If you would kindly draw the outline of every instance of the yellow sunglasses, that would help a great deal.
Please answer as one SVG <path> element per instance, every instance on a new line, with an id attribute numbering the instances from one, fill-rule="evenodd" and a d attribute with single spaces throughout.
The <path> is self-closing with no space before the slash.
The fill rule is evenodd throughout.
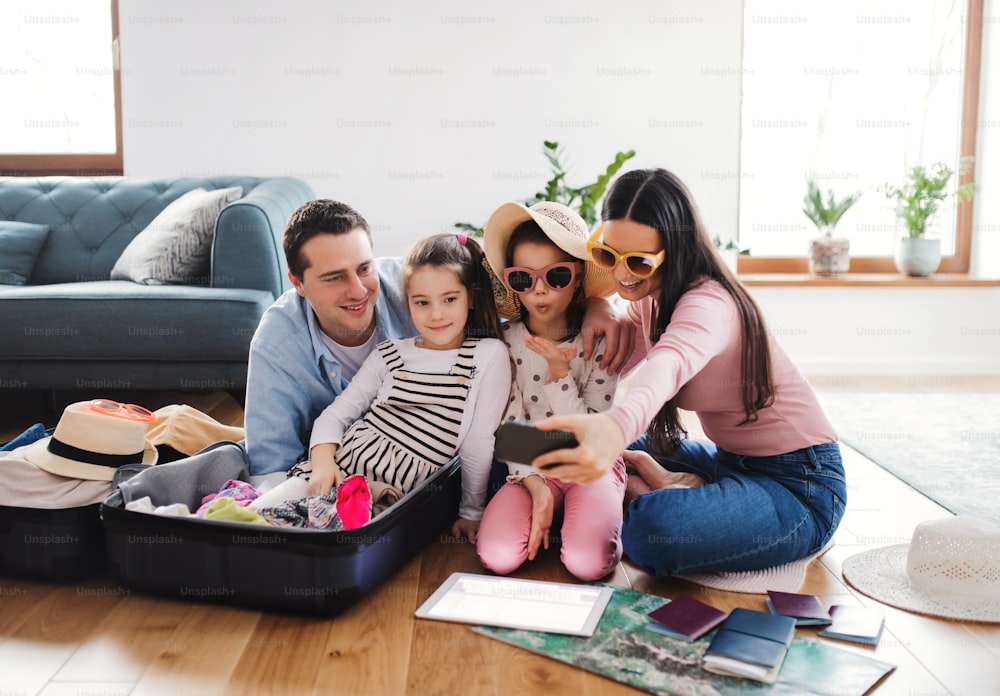
<path id="1" fill-rule="evenodd" d="M 587 242 L 587 248 L 590 258 L 596 265 L 611 270 L 617 267 L 620 263 L 624 262 L 627 269 L 633 276 L 640 278 L 649 278 L 663 262 L 665 257 L 665 249 L 656 253 L 640 252 L 630 252 L 622 254 L 610 247 L 597 241 L 603 230 L 597 229 Z"/>

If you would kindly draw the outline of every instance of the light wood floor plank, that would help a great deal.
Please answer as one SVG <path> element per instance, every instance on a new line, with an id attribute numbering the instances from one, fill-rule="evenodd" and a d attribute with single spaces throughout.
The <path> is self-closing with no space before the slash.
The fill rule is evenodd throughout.
<path id="1" fill-rule="evenodd" d="M 331 680 L 323 689 L 317 683 L 323 662 L 328 654 L 328 642 L 341 626 L 336 620 L 323 619 L 273 613 L 264 613 L 254 628 L 226 686 L 226 693 L 286 696 L 290 694 L 333 693 L 332 688 L 339 683 Z"/>
<path id="2" fill-rule="evenodd" d="M 40 596 L 36 604 L 23 603 L 24 620 L 16 623 L 3 633 L 8 637 L 0 646 L 0 673 L 3 677 L 4 688 L 9 688 L 14 693 L 35 694 L 52 679 L 80 645 L 88 640 L 102 617 L 119 602 L 119 596 L 100 592 L 95 584 L 67 585 Z"/>
<path id="3" fill-rule="evenodd" d="M 87 641 L 79 647 L 53 678 L 56 682 L 76 682 L 103 681 L 135 683 L 162 653 L 183 651 L 186 647 L 176 631 L 190 610 L 187 604 L 134 595 L 122 590 L 128 601 L 120 601 L 102 618 Z"/>
<path id="4" fill-rule="evenodd" d="M 11 578 L 0 577 L 0 642 L 17 630 L 20 625 L 29 620 L 36 608 L 44 605 L 46 600 L 60 590 L 57 585 Z"/>
<path id="5" fill-rule="evenodd" d="M 133 683 L 109 682 L 52 682 L 45 686 L 38 696 L 128 696 L 133 687 Z"/>
<path id="6" fill-rule="evenodd" d="M 35 695 L 49 683 L 52 677 L 72 654 L 76 647 L 73 643 L 56 643 L 20 638 L 9 638 L 0 645 L 0 675 L 3 675 L 3 688 L 13 694 Z"/>
<path id="7" fill-rule="evenodd" d="M 225 693 L 241 656 L 245 651 L 261 615 L 257 612 L 228 607 L 190 603 L 182 620 L 169 639 L 178 647 L 159 652 L 136 684 L 130 696 L 166 696 L 183 692 L 198 693 Z"/>
<path id="8" fill-rule="evenodd" d="M 412 629 L 418 598 L 416 587 L 421 565 L 420 557 L 413 559 L 388 579 L 379 589 L 377 601 L 362 601 L 345 613 L 334 620 L 334 625 L 324 646 L 324 659 L 316 675 L 314 686 L 319 693 L 333 685 L 347 693 L 391 694 L 404 692 L 411 651 Z"/>

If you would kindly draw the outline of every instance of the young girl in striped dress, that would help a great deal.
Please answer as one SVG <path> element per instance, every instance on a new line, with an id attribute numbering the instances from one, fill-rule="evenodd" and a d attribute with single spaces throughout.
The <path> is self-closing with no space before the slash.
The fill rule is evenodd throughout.
<path id="1" fill-rule="evenodd" d="M 484 507 L 496 429 L 508 401 L 511 385 L 510 361 L 506 345 L 499 339 L 500 325 L 481 247 L 463 235 L 439 234 L 418 241 L 405 259 L 402 280 L 417 337 L 383 342 L 369 356 L 343 393 L 321 413 L 314 424 L 310 444 L 310 495 L 325 495 L 348 475 L 360 474 L 370 481 L 383 482 L 408 493 L 457 454 L 462 460 L 462 498 L 453 533 L 474 542 Z"/>

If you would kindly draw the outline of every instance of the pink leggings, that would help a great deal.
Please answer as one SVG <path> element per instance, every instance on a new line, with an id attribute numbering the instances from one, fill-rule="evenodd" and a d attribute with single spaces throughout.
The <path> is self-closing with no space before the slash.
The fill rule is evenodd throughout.
<path id="1" fill-rule="evenodd" d="M 620 457 L 610 472 L 590 484 L 565 483 L 548 477 L 546 483 L 554 498 L 554 512 L 563 511 L 561 558 L 568 571 L 580 580 L 587 581 L 599 579 L 612 571 L 622 556 L 621 535 L 623 513 L 622 508 L 626 478 L 624 463 Z M 532 508 L 531 494 L 519 483 L 507 483 L 497 493 L 486 508 L 478 531 L 477 552 L 484 567 L 498 574 L 508 574 L 522 565 L 527 558 Z"/>

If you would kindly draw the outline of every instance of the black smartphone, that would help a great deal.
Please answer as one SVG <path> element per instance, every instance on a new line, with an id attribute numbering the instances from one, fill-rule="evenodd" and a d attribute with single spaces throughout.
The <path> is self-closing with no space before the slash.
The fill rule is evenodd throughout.
<path id="1" fill-rule="evenodd" d="M 573 433 L 566 430 L 542 430 L 524 423 L 508 421 L 501 424 L 495 434 L 495 458 L 504 461 L 529 465 L 539 455 L 554 450 L 577 447 L 578 443 Z M 557 465 L 553 464 L 547 468 Z"/>

